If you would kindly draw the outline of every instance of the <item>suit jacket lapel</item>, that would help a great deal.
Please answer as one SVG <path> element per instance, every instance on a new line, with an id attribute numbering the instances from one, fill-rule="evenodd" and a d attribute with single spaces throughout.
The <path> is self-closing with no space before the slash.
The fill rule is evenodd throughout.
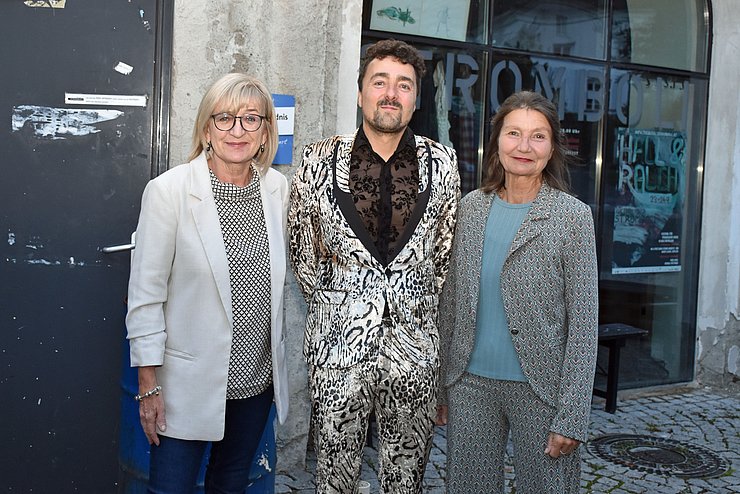
<path id="1" fill-rule="evenodd" d="M 414 209 L 406 225 L 399 241 L 401 248 L 397 250 L 396 256 L 404 249 L 419 225 L 427 208 L 430 199 L 433 182 L 433 164 L 431 150 L 427 142 L 419 136 L 415 136 L 416 144 L 419 180 L 417 199 Z M 393 260 L 394 259 L 389 259 L 389 263 Z"/>
<path id="2" fill-rule="evenodd" d="M 285 248 L 283 232 L 284 227 L 285 203 L 282 199 L 278 182 L 260 174 L 260 192 L 261 196 L 269 247 L 271 290 L 272 297 L 271 310 L 273 318 L 278 317 L 279 303 L 284 288 L 283 283 L 286 268 L 285 261 Z"/>
<path id="3" fill-rule="evenodd" d="M 350 141 L 338 140 L 332 153 L 330 166 L 332 170 L 332 176 L 333 180 L 332 189 L 339 208 L 351 231 L 361 243 L 367 251 L 376 261 L 380 263 L 380 254 L 375 244 L 372 240 L 355 206 L 349 187 L 349 173 L 352 147 L 354 140 L 354 136 Z"/>
<path id="4" fill-rule="evenodd" d="M 351 229 L 365 248 L 377 261 L 381 262 L 379 252 L 356 209 L 349 187 L 349 174 L 352 146 L 354 142 L 354 137 L 350 142 L 338 141 L 335 146 L 332 158 L 333 191 L 340 209 Z M 419 166 L 419 182 L 417 200 L 413 211 L 399 241 L 401 248 L 397 250 L 395 258 L 403 249 L 411 238 L 422 219 L 430 198 L 432 185 L 433 165 L 430 147 L 423 138 L 415 135 L 417 155 Z M 391 264 L 394 258 L 389 258 L 387 264 Z"/>
<path id="5" fill-rule="evenodd" d="M 508 253 L 510 255 L 537 236 L 541 234 L 541 227 L 540 220 L 547 219 L 550 215 L 552 200 L 553 189 L 544 182 L 541 188 L 514 239 Z"/>
<path id="6" fill-rule="evenodd" d="M 197 201 L 191 209 L 198 233 L 206 254 L 221 300 L 229 320 L 233 325 L 233 317 L 231 301 L 231 292 L 228 262 L 217 210 L 211 187 L 209 173 L 205 155 L 201 154 L 193 163 L 191 174 L 190 193 Z"/>
<path id="7" fill-rule="evenodd" d="M 471 239 L 470 244 L 462 246 L 470 251 L 464 254 L 466 258 L 470 260 L 472 281 L 469 285 L 471 292 L 467 297 L 469 301 L 471 314 L 477 314 L 478 303 L 480 287 L 480 275 L 487 221 L 490 213 L 491 205 L 493 198 L 493 194 L 485 194 L 482 198 L 481 205 L 482 211 L 478 214 L 472 215 L 473 220 L 471 221 L 469 234 Z M 471 350 L 474 340 L 474 331 L 473 332 L 473 341 L 470 346 Z"/>

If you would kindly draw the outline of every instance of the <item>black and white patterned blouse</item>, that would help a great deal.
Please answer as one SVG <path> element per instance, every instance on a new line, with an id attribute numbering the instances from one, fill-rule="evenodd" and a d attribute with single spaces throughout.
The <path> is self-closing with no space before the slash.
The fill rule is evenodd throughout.
<path id="1" fill-rule="evenodd" d="M 237 399 L 255 396 L 266 390 L 272 382 L 272 369 L 270 335 L 271 300 L 270 295 L 271 289 L 268 240 L 260 192 L 260 184 L 257 170 L 253 168 L 253 180 L 244 188 L 230 183 L 220 182 L 214 173 L 210 171 L 211 182 L 218 213 L 229 265 L 233 319 L 233 334 L 228 374 L 227 399 Z"/>

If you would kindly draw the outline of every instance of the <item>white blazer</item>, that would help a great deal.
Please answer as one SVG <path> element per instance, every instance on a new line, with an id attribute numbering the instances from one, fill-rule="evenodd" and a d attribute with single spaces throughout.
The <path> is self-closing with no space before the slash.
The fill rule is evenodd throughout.
<path id="1" fill-rule="evenodd" d="M 167 428 L 164 435 L 180 439 L 214 441 L 223 439 L 228 369 L 231 345 L 233 320 L 228 262 L 205 155 L 201 155 L 189 163 L 178 166 L 150 181 L 144 190 L 128 289 L 128 311 L 126 319 L 132 367 L 157 366 L 156 372 L 164 400 Z M 278 419 L 283 423 L 288 412 L 288 393 L 284 335 L 282 331 L 284 286 L 286 266 L 285 224 L 288 196 L 287 179 L 280 173 L 270 168 L 259 180 L 269 246 L 271 283 L 271 327 L 273 382 Z"/>

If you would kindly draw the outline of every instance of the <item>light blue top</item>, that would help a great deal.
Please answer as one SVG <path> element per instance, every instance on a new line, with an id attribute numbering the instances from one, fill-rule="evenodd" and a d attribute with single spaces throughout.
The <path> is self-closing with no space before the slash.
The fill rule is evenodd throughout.
<path id="1" fill-rule="evenodd" d="M 510 335 L 502 297 L 500 280 L 502 268 L 512 242 L 532 204 L 510 204 L 495 196 L 491 206 L 486 224 L 480 275 L 480 292 L 478 304 L 476 324 L 476 338 L 468 369 L 470 373 L 488 378 L 513 381 L 528 381 L 524 375 Z"/>

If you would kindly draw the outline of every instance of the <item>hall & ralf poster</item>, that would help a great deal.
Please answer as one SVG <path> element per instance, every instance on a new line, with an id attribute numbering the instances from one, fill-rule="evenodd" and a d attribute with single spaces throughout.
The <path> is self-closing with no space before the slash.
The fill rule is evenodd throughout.
<path id="1" fill-rule="evenodd" d="M 674 272 L 681 270 L 681 241 L 682 209 L 685 198 L 685 173 L 686 139 L 682 132 L 660 130 L 620 128 L 617 135 L 618 178 L 616 182 L 617 189 L 616 200 L 613 205 L 614 209 L 612 274 Z"/>

